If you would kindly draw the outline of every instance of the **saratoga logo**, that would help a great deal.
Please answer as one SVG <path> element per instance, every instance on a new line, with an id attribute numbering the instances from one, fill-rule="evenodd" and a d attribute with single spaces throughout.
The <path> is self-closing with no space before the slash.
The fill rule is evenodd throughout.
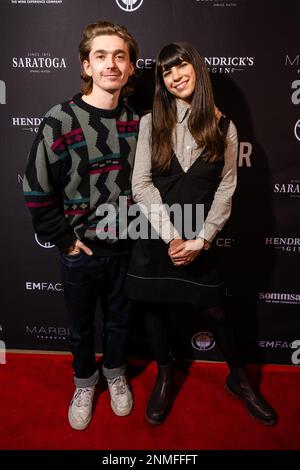
<path id="1" fill-rule="evenodd" d="M 300 197 L 300 181 L 298 180 L 291 180 L 290 183 L 274 183 L 274 193 L 282 194 L 286 194 L 292 197 Z"/>
<path id="2" fill-rule="evenodd" d="M 29 52 L 26 57 L 12 57 L 12 67 L 17 68 L 26 69 L 33 73 L 49 73 L 53 69 L 66 69 L 66 59 L 59 57 L 51 57 L 51 54 L 47 52 L 39 53 L 41 52 Z"/>

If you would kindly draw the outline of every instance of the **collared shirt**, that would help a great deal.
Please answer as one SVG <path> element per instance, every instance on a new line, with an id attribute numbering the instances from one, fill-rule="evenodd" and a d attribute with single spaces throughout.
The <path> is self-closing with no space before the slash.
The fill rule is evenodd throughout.
<path id="1" fill-rule="evenodd" d="M 151 160 L 151 140 L 152 116 L 150 112 L 141 119 L 132 181 L 133 191 L 133 197 L 135 201 L 144 205 L 147 209 L 147 215 L 151 217 L 151 222 L 162 238 L 167 243 L 174 238 L 181 238 L 177 231 L 171 222 L 167 211 L 162 205 L 162 201 L 159 190 L 155 187 L 152 181 Z M 237 177 L 237 167 L 238 139 L 235 125 L 230 121 L 227 136 L 227 145 L 224 156 L 224 164 L 219 185 L 214 196 L 213 202 L 204 222 L 199 238 L 203 238 L 211 243 L 217 234 L 223 227 L 230 215 L 232 202 L 232 197 L 236 187 Z M 188 120 L 190 109 L 184 102 L 177 100 L 177 121 L 172 138 L 174 151 L 184 171 L 188 171 L 201 152 L 197 145 L 188 128 Z"/>

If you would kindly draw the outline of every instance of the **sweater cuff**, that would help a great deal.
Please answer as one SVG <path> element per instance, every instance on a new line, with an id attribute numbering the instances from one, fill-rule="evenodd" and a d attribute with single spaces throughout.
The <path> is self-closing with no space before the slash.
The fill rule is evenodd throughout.
<path id="1" fill-rule="evenodd" d="M 74 234 L 67 234 L 60 237 L 55 242 L 55 244 L 60 251 L 62 251 L 68 248 L 74 244 L 77 239 L 76 235 Z"/>
<path id="2" fill-rule="evenodd" d="M 203 238 L 203 239 L 211 244 L 218 233 L 219 231 L 218 227 L 213 224 L 205 224 L 204 222 L 204 225 L 202 229 L 199 234 L 198 238 Z"/>

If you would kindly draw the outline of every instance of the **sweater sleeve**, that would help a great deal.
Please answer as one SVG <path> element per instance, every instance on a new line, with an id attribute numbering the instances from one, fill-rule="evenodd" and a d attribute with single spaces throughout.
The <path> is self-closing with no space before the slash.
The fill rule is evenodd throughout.
<path id="1" fill-rule="evenodd" d="M 238 145 L 237 129 L 231 120 L 227 134 L 227 146 L 224 157 L 224 166 L 222 171 L 221 180 L 217 190 L 216 191 L 213 202 L 205 220 L 203 228 L 198 238 L 203 238 L 211 243 L 218 233 L 224 226 L 230 215 L 232 204 L 232 199 L 237 183 L 237 167 Z"/>
<path id="2" fill-rule="evenodd" d="M 155 230 L 166 243 L 175 238 L 181 238 L 171 221 L 168 213 L 162 201 L 159 190 L 155 187 L 152 180 L 151 161 L 151 114 L 146 114 L 141 120 L 137 146 L 135 160 L 132 182 L 134 200 L 141 205 L 146 216 Z"/>
<path id="3" fill-rule="evenodd" d="M 56 142 L 51 142 L 53 134 L 53 130 L 51 126 L 51 116 L 46 115 L 39 129 L 38 133 L 30 151 L 27 162 L 23 182 L 23 190 L 26 204 L 30 211 L 32 218 L 34 229 L 41 241 L 54 243 L 60 251 L 72 245 L 76 239 L 76 235 L 65 217 L 63 210 L 63 202 L 62 169 L 65 155 L 56 151 Z"/>

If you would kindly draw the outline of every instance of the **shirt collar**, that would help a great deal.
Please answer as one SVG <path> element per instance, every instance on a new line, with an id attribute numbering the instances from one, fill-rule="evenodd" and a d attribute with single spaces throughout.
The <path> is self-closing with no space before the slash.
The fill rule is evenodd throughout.
<path id="1" fill-rule="evenodd" d="M 177 116 L 177 122 L 182 123 L 188 114 L 190 110 L 190 107 L 185 103 L 177 99 L 176 98 Z"/>

